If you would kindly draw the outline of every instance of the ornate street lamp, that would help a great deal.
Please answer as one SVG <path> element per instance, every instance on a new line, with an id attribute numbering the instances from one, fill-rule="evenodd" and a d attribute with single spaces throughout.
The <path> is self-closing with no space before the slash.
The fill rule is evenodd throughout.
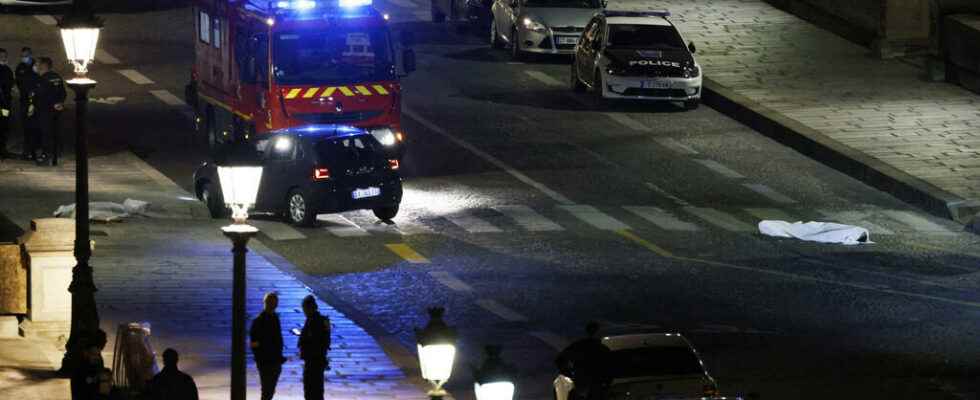
<path id="1" fill-rule="evenodd" d="M 432 383 L 433 387 L 427 394 L 432 400 L 441 399 L 448 394 L 441 388 L 447 382 L 451 374 L 456 352 L 456 334 L 455 329 L 449 327 L 443 319 L 445 309 L 441 307 L 428 308 L 430 319 L 427 325 L 421 330 L 416 330 L 418 353 L 422 377 Z"/>
<path id="2" fill-rule="evenodd" d="M 503 362 L 501 355 L 501 348 L 498 346 L 485 346 L 486 358 L 482 366 L 478 369 L 474 371 L 474 388 L 476 400 L 513 400 L 515 391 L 515 375 L 513 372 L 513 367 Z"/>
<path id="3" fill-rule="evenodd" d="M 222 228 L 224 235 L 232 240 L 233 246 L 234 263 L 233 278 L 232 362 L 231 375 L 231 400 L 246 400 L 246 356 L 245 352 L 246 338 L 246 272 L 245 259 L 247 251 L 247 242 L 258 233 L 258 229 L 245 223 L 248 215 L 246 210 L 255 204 L 263 167 L 251 165 L 219 165 L 217 168 L 220 184 L 225 202 L 233 211 L 233 224 Z"/>
<path id="4" fill-rule="evenodd" d="M 89 224 L 88 151 L 87 147 L 86 116 L 88 97 L 88 91 L 96 85 L 95 81 L 86 77 L 88 64 L 93 60 L 102 24 L 101 20 L 95 17 L 87 0 L 74 1 L 70 12 L 62 18 L 59 24 L 67 58 L 74 65 L 75 77 L 66 82 L 76 94 L 75 100 L 76 116 L 75 126 L 76 136 L 76 187 L 75 200 L 76 236 L 74 244 L 74 253 L 77 263 L 73 270 L 72 281 L 68 289 L 72 294 L 71 329 L 61 370 L 64 374 L 70 372 L 81 366 L 83 349 L 98 341 L 104 341 L 104 333 L 100 334 L 98 313 L 95 302 L 94 294 L 97 290 L 94 284 L 92 269 L 88 262 L 91 256 Z"/>

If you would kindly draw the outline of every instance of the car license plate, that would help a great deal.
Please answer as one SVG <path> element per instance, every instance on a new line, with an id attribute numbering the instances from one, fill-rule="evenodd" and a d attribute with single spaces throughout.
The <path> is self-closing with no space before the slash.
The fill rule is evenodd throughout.
<path id="1" fill-rule="evenodd" d="M 574 45 L 578 43 L 579 37 L 571 36 L 558 36 L 557 41 L 558 45 Z"/>
<path id="2" fill-rule="evenodd" d="M 370 187 L 362 189 L 357 189 L 352 192 L 352 196 L 355 200 L 359 199 L 379 196 L 381 192 L 380 188 L 376 187 Z"/>
<path id="3" fill-rule="evenodd" d="M 642 88 L 655 89 L 669 89 L 671 86 L 671 82 L 666 80 L 653 80 L 651 81 L 643 81 L 641 84 Z"/>

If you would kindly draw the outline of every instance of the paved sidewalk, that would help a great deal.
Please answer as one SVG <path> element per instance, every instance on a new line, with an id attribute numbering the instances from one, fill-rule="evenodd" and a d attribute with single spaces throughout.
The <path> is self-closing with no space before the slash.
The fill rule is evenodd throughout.
<path id="1" fill-rule="evenodd" d="M 153 217 L 139 217 L 119 223 L 91 225 L 96 245 L 92 260 L 98 291 L 97 296 L 103 328 L 111 338 L 105 354 L 106 364 L 110 366 L 117 324 L 146 320 L 152 324 L 152 343 L 158 354 L 170 346 L 181 352 L 181 367 L 195 377 L 203 399 L 226 399 L 229 392 L 229 383 L 232 264 L 229 241 L 220 234 L 219 227 L 226 222 L 207 219 L 199 203 L 189 199 L 190 195 L 127 152 L 92 159 L 91 166 L 93 200 L 120 202 L 126 198 L 152 201 Z M 340 399 L 423 398 L 425 393 L 417 388 L 391 360 L 373 338 L 341 313 L 321 301 L 320 311 L 331 318 L 333 329 L 332 370 L 327 373 L 327 397 Z M 265 248 L 253 241 L 248 258 L 248 312 L 251 318 L 261 310 L 261 298 L 265 292 L 275 290 L 281 294 L 280 312 L 289 363 L 284 367 L 277 398 L 302 398 L 301 364 L 296 353 L 296 338 L 288 330 L 302 325 L 304 318 L 299 306 L 301 299 L 312 291 L 294 277 L 283 272 L 254 250 Z M 73 166 L 70 161 L 64 167 L 40 168 L 27 163 L 7 162 L 0 164 L 0 187 L 4 191 L 0 212 L 26 229 L 31 218 L 47 216 L 59 205 L 72 203 L 74 176 Z M 0 397 L 7 398 L 5 388 L 16 386 L 22 371 L 34 371 L 46 378 L 52 365 L 37 357 L 33 360 L 19 356 L 20 342 L 0 341 Z M 69 398 L 64 380 L 41 379 L 36 382 L 47 391 L 42 397 L 48 399 Z M 258 377 L 250 358 L 249 363 L 249 397 L 258 398 Z"/>
<path id="2" fill-rule="evenodd" d="M 980 97 L 955 85 L 923 80 L 924 71 L 901 60 L 879 60 L 870 56 L 870 51 L 759 0 L 714 0 L 709 2 L 681 0 L 611 0 L 610 8 L 622 9 L 668 8 L 685 37 L 698 45 L 698 56 L 706 74 L 705 102 L 792 146 L 861 180 L 940 215 L 957 217 L 960 222 L 978 209 L 957 209 L 963 206 L 977 206 L 980 199 Z"/>

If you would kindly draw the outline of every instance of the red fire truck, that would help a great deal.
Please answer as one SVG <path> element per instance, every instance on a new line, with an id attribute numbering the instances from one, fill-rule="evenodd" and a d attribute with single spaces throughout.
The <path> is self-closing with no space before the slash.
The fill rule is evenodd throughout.
<path id="1" fill-rule="evenodd" d="M 221 0 L 196 0 L 194 10 L 196 30 L 196 61 L 185 96 L 195 109 L 198 128 L 212 148 L 235 139 L 260 140 L 270 131 L 311 125 L 336 124 L 352 125 L 370 130 L 379 141 L 397 154 L 402 154 L 404 137 L 400 124 L 401 92 L 398 73 L 409 73 L 416 67 L 410 32 L 404 32 L 396 48 L 386 17 L 371 6 L 369 0 L 297 0 L 279 1 Z"/>

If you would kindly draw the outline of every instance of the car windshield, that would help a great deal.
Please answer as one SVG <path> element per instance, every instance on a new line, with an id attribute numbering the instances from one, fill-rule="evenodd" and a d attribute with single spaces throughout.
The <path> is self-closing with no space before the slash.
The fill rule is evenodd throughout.
<path id="1" fill-rule="evenodd" d="M 529 7 L 552 8 L 600 8 L 600 0 L 525 0 L 525 6 Z"/>
<path id="2" fill-rule="evenodd" d="M 643 49 L 647 48 L 666 49 L 684 49 L 685 46 L 682 39 L 673 26 L 647 25 L 612 24 L 609 27 L 609 32 L 608 47 L 613 48 L 634 48 Z"/>
<path id="3" fill-rule="evenodd" d="M 391 79 L 394 73 L 392 52 L 387 31 L 382 28 L 342 27 L 333 27 L 329 31 L 311 32 L 288 32 L 276 34 L 273 46 L 276 81 L 281 84 L 328 84 Z"/>
<path id="4" fill-rule="evenodd" d="M 382 161 L 382 156 L 381 145 L 370 135 L 357 135 L 328 139 L 317 142 L 314 147 L 321 160 L 325 160 L 327 164 L 333 167 L 344 168 L 354 166 L 374 165 Z"/>
<path id="5" fill-rule="evenodd" d="M 611 378 L 618 379 L 654 376 L 704 374 L 700 361 L 690 349 L 683 347 L 649 347 L 644 348 L 614 351 L 609 355 L 607 367 Z"/>

